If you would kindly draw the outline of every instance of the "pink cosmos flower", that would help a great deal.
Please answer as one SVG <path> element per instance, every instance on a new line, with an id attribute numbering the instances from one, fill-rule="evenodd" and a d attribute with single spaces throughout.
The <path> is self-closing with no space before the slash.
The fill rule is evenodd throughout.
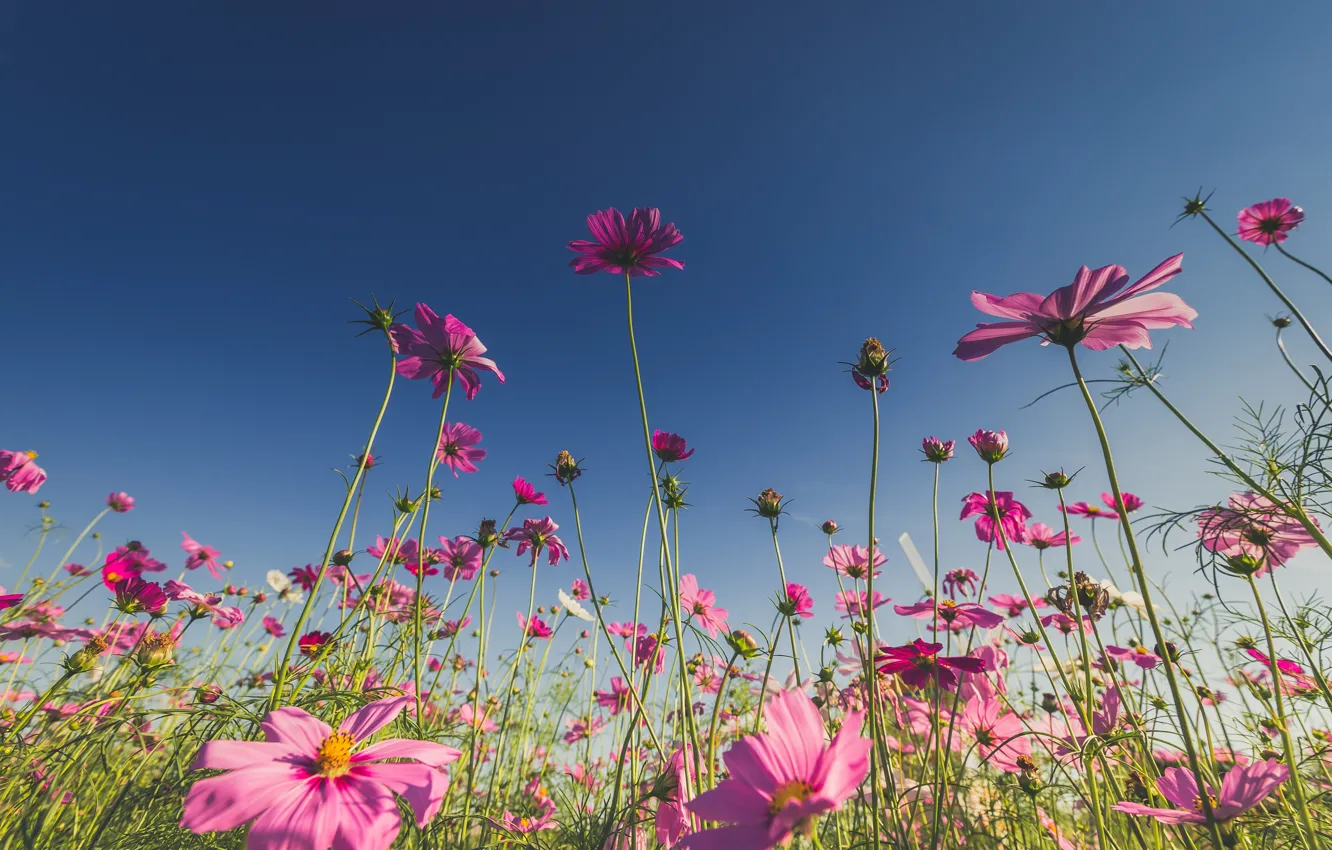
<path id="1" fill-rule="evenodd" d="M 1104 508 L 1084 502 L 1078 502 L 1063 506 L 1059 509 L 1069 515 L 1082 516 L 1090 520 L 1103 519 L 1114 521 L 1119 521 L 1119 515 L 1116 508 L 1112 505 L 1108 508 Z"/>
<path id="2" fill-rule="evenodd" d="M 568 549 L 554 532 L 560 527 L 548 516 L 542 519 L 525 519 L 522 528 L 509 528 L 504 535 L 505 541 L 519 541 L 516 555 L 521 556 L 531 549 L 531 566 L 535 566 L 542 551 L 546 550 L 548 563 L 553 566 L 558 564 L 562 558 L 567 561 L 570 557 Z"/>
<path id="3" fill-rule="evenodd" d="M 415 310 L 416 330 L 400 324 L 393 325 L 390 332 L 393 341 L 401 355 L 397 367 L 398 374 L 411 380 L 430 378 L 434 387 L 433 398 L 440 398 L 446 392 L 450 369 L 464 389 L 467 400 L 475 399 L 481 385 L 478 370 L 490 371 L 503 383 L 506 379 L 493 360 L 482 356 L 487 350 L 470 328 L 450 314 L 442 319 L 425 304 L 417 303 Z"/>
<path id="4" fill-rule="evenodd" d="M 984 660 L 971 656 L 943 657 L 939 655 L 943 644 L 930 643 L 918 638 L 911 643 L 903 646 L 882 648 L 875 659 L 879 671 L 886 674 L 899 676 L 903 683 L 914 688 L 923 688 L 933 681 L 941 688 L 947 690 L 955 686 L 959 680 L 955 671 L 979 673 L 985 670 Z"/>
<path id="5" fill-rule="evenodd" d="M 158 584 L 135 577 L 128 577 L 116 582 L 114 587 L 116 608 L 125 614 L 146 613 L 152 615 L 164 613 L 168 600 L 167 595 Z"/>
<path id="6" fill-rule="evenodd" d="M 1056 533 L 1054 529 L 1043 523 L 1034 523 L 1028 527 L 1027 544 L 1038 550 L 1043 550 L 1053 547 L 1070 545 L 1080 543 L 1082 539 L 1075 535 L 1070 535 L 1066 532 L 1062 531 Z"/>
<path id="7" fill-rule="evenodd" d="M 490 716 L 488 710 L 483 710 L 478 714 L 471 703 L 465 703 L 450 713 L 449 720 L 473 727 L 480 732 L 491 732 L 499 730 L 499 726 Z"/>
<path id="8" fill-rule="evenodd" d="M 1219 794 L 1208 788 L 1213 818 L 1218 822 L 1228 821 L 1255 807 L 1275 791 L 1289 777 L 1289 767 L 1272 759 L 1243 766 L 1233 767 L 1225 774 Z M 1150 816 L 1161 822 L 1169 824 L 1204 824 L 1208 820 L 1203 816 L 1199 784 L 1193 772 L 1185 767 L 1168 768 L 1156 782 L 1157 789 L 1163 797 L 1177 808 L 1157 808 L 1134 802 L 1123 802 L 1113 805 L 1112 809 L 1129 814 Z"/>
<path id="9" fill-rule="evenodd" d="M 659 459 L 667 463 L 683 461 L 694 455 L 695 449 L 687 449 L 687 441 L 678 434 L 656 430 L 653 435 L 652 442 L 652 449 Z"/>
<path id="10" fill-rule="evenodd" d="M 1116 264 L 1092 270 L 1082 266 L 1073 283 L 1045 297 L 1035 293 L 1018 293 L 1004 298 L 973 291 L 971 301 L 981 311 L 1010 321 L 984 324 L 961 338 L 953 354 L 968 362 L 981 359 L 1004 345 L 1033 337 L 1044 337 L 1044 342 L 1070 347 L 1079 343 L 1096 352 L 1121 344 L 1128 348 L 1151 347 L 1148 331 L 1178 325 L 1190 328 L 1198 313 L 1172 293 L 1147 293 L 1167 282 L 1181 270 L 1182 254 L 1169 258 L 1131 286 L 1126 269 Z"/>
<path id="11" fill-rule="evenodd" d="M 228 771 L 195 783 L 186 797 L 181 826 L 198 834 L 227 831 L 252 821 L 246 844 L 249 850 L 356 848 L 360 850 L 389 850 L 401 826 L 395 795 L 404 797 L 422 828 L 439 812 L 449 781 L 443 768 L 458 758 L 459 750 L 432 742 L 408 739 L 388 739 L 357 750 L 365 740 L 392 721 L 413 699 L 405 696 L 376 701 L 349 715 L 336 730 L 295 706 L 269 712 L 262 724 L 267 742 L 213 741 L 204 744 L 192 768 Z"/>
<path id="12" fill-rule="evenodd" d="M 932 436 L 922 439 L 922 451 L 927 462 L 942 463 L 954 457 L 955 440 L 942 441 L 936 437 Z"/>
<path id="13" fill-rule="evenodd" d="M 830 547 L 829 552 L 823 559 L 823 563 L 845 577 L 853 579 L 864 579 L 868 577 L 869 569 L 869 549 L 864 546 L 839 544 Z M 874 574 L 877 578 L 881 571 L 879 569 L 888 560 L 876 546 L 874 553 Z"/>
<path id="14" fill-rule="evenodd" d="M 1144 503 L 1142 499 L 1135 495 L 1128 492 L 1123 492 L 1122 495 L 1127 513 L 1131 513 L 1141 508 Z M 1113 493 L 1103 492 L 1101 495 L 1102 500 L 1106 507 L 1113 511 L 1118 511 L 1118 506 Z"/>
<path id="15" fill-rule="evenodd" d="M 1278 198 L 1258 203 L 1241 210 L 1238 215 L 1238 236 L 1243 240 L 1266 246 L 1286 241 L 1288 232 L 1296 228 L 1305 218 L 1304 211 L 1286 198 Z"/>
<path id="16" fill-rule="evenodd" d="M 996 491 L 992 503 L 988 493 L 973 492 L 965 497 L 960 519 L 976 516 L 975 531 L 978 539 L 984 542 L 993 542 L 1001 550 L 1006 542 L 1023 543 L 1027 538 L 1026 521 L 1032 518 L 1031 510 L 1015 499 L 1011 491 Z M 1002 538 L 998 532 L 1002 528 Z"/>
<path id="17" fill-rule="evenodd" d="M 863 592 L 842 591 L 835 596 L 834 609 L 843 613 L 843 619 L 862 619 L 866 616 L 869 605 L 869 592 Z M 873 596 L 873 608 L 877 609 L 891 601 L 876 590 Z"/>
<path id="18" fill-rule="evenodd" d="M 135 504 L 135 500 L 124 491 L 109 493 L 106 502 L 108 508 L 114 512 L 121 513 L 126 513 L 134 509 Z"/>
<path id="19" fill-rule="evenodd" d="M 35 495 L 47 478 L 45 470 L 35 464 L 36 452 L 0 451 L 0 479 L 11 492 L 22 492 Z"/>
<path id="20" fill-rule="evenodd" d="M 991 605 L 998 609 L 1005 611 L 1009 618 L 1021 616 L 1028 606 L 1027 600 L 1021 596 L 1010 594 L 997 594 L 987 598 Z M 1034 601 L 1037 607 L 1044 607 L 1049 604 L 1039 597 L 1035 597 Z"/>
<path id="21" fill-rule="evenodd" d="M 1267 498 L 1251 493 L 1231 495 L 1228 507 L 1211 508 L 1198 515 L 1198 535 L 1205 549 L 1228 558 L 1248 558 L 1260 566 L 1254 575 L 1263 576 L 1269 568 L 1285 565 L 1300 549 L 1316 545 L 1314 538 L 1298 521 L 1286 515 L 1281 506 Z"/>
<path id="22" fill-rule="evenodd" d="M 562 737 L 566 744 L 571 744 L 593 737 L 605 728 L 606 722 L 604 718 L 599 716 L 595 716 L 590 719 L 584 718 L 566 718 L 564 724 L 568 732 Z"/>
<path id="23" fill-rule="evenodd" d="M 847 714 L 837 735 L 825 746 L 824 725 L 815 705 L 805 694 L 782 691 L 768 702 L 768 733 L 748 736 L 734 743 L 724 757 L 731 776 L 685 804 L 690 812 L 703 820 L 727 822 L 732 826 L 694 832 L 683 839 L 680 846 L 693 850 L 764 850 L 787 842 L 796 834 L 812 835 L 818 816 L 837 809 L 853 796 L 868 773 L 871 742 L 859 735 L 864 715 L 858 712 Z"/>
<path id="24" fill-rule="evenodd" d="M 521 612 L 516 612 L 517 620 L 521 631 L 525 636 L 537 639 L 549 639 L 553 636 L 553 632 L 549 625 L 534 615 L 530 620 Z"/>
<path id="25" fill-rule="evenodd" d="M 964 568 L 947 571 L 942 583 L 943 590 L 953 598 L 959 593 L 970 595 L 980 577 L 972 570 Z"/>
<path id="26" fill-rule="evenodd" d="M 587 218 L 587 224 L 594 241 L 572 240 L 567 247 L 581 255 L 569 263 L 578 274 L 591 274 L 601 272 L 631 276 L 657 276 L 663 268 L 683 269 L 684 262 L 659 255 L 684 239 L 674 224 L 661 225 L 660 211 L 655 208 L 637 208 L 633 210 L 627 223 L 619 210 L 612 208 L 591 214 Z"/>
<path id="27" fill-rule="evenodd" d="M 727 609 L 717 607 L 715 593 L 700 587 L 694 574 L 685 574 L 679 580 L 679 600 L 681 609 L 684 614 L 707 630 L 711 637 L 716 638 L 719 633 L 727 631 L 728 627 L 727 623 L 728 613 Z"/>
<path id="28" fill-rule="evenodd" d="M 786 600 L 785 605 L 778 607 L 785 616 L 797 616 L 803 619 L 813 618 L 813 599 L 806 587 L 797 583 L 792 582 L 786 584 L 785 593 Z"/>
<path id="29" fill-rule="evenodd" d="M 1001 430 L 996 431 L 979 429 L 967 439 L 980 458 L 988 463 L 995 463 L 1003 459 L 1009 448 L 1009 441 L 1005 431 Z"/>
<path id="30" fill-rule="evenodd" d="M 11 594 L 3 593 L 3 588 L 0 588 L 0 611 L 17 606 L 23 599 L 25 595 L 21 593 L 15 594 Z"/>
<path id="31" fill-rule="evenodd" d="M 1140 645 L 1133 647 L 1123 647 L 1108 645 L 1105 648 L 1106 655 L 1115 660 L 1122 663 L 1131 662 L 1146 670 L 1156 668 L 1161 662 L 1160 657 Z"/>
<path id="32" fill-rule="evenodd" d="M 611 691 L 595 691 L 595 697 L 598 704 L 609 711 L 612 716 L 617 715 L 622 711 L 630 710 L 634 704 L 632 692 L 621 677 L 613 677 L 610 683 Z"/>
<path id="33" fill-rule="evenodd" d="M 195 618 L 201 618 L 205 616 L 212 616 L 214 623 L 226 628 L 243 622 L 243 614 L 239 609 L 222 605 L 223 597 L 215 594 L 205 595 L 193 590 L 188 584 L 175 580 L 169 580 L 165 586 L 166 596 L 175 601 L 182 601 L 191 605 L 190 615 Z"/>
<path id="34" fill-rule="evenodd" d="M 573 599 L 580 601 L 589 599 L 591 594 L 590 587 L 583 579 L 574 579 L 571 584 L 571 590 L 570 594 Z"/>
<path id="35" fill-rule="evenodd" d="M 321 567 L 313 564 L 308 564 L 303 567 L 293 567 L 288 574 L 291 580 L 303 590 L 308 592 L 313 588 L 320 572 Z"/>
<path id="36" fill-rule="evenodd" d="M 313 657 L 319 654 L 325 646 L 332 642 L 332 634 L 316 630 L 307 633 L 299 638 L 298 643 L 299 650 L 302 656 Z"/>
<path id="37" fill-rule="evenodd" d="M 470 616 L 466 616 L 460 620 L 450 620 L 443 623 L 438 631 L 439 636 L 445 638 L 454 638 L 473 621 Z"/>
<path id="38" fill-rule="evenodd" d="M 1004 711 L 1003 701 L 991 695 L 981 698 L 968 700 L 958 717 L 958 727 L 976 742 L 976 752 L 981 759 L 1006 772 L 1016 772 L 1020 769 L 1015 761 L 1019 756 L 1032 754 L 1031 738 L 1023 735 L 1025 727 L 1021 719 L 1013 713 Z"/>
<path id="39" fill-rule="evenodd" d="M 269 615 L 263 617 L 262 622 L 264 630 L 274 638 L 281 638 L 286 634 L 285 630 L 280 621 L 275 617 Z"/>
<path id="40" fill-rule="evenodd" d="M 974 627 L 988 629 L 1001 625 L 1004 620 L 1003 616 L 989 610 L 978 604 L 965 602 L 959 603 L 950 599 L 938 601 L 928 599 L 909 605 L 898 605 L 893 607 L 897 614 L 918 619 L 934 619 L 936 616 L 950 626 L 959 628 Z"/>
<path id="41" fill-rule="evenodd" d="M 459 478 L 459 472 L 476 472 L 478 468 L 475 463 L 485 458 L 487 453 L 485 449 L 474 448 L 480 441 L 482 436 L 480 431 L 463 423 L 449 423 L 444 426 L 437 449 L 438 460 L 445 465 Z"/>
<path id="42" fill-rule="evenodd" d="M 1041 625 L 1055 629 L 1064 635 L 1072 634 L 1080 628 L 1083 633 L 1094 634 L 1094 623 L 1091 617 L 1083 617 L 1079 620 L 1075 620 L 1060 612 L 1057 612 L 1040 618 Z"/>
<path id="43" fill-rule="evenodd" d="M 532 484 L 520 476 L 515 478 L 512 485 L 518 505 L 532 505 L 543 506 L 548 504 L 548 500 L 543 492 L 538 492 Z"/>
<path id="44" fill-rule="evenodd" d="M 503 813 L 501 826 L 508 831 L 519 834 L 529 834 L 541 831 L 554 829 L 558 826 L 553 819 L 557 807 L 554 801 L 548 796 L 537 796 L 536 801 L 536 812 L 532 815 L 517 816 L 507 809 Z"/>
<path id="45" fill-rule="evenodd" d="M 180 546 L 188 555 L 185 565 L 186 569 L 193 570 L 202 566 L 207 568 L 211 575 L 217 579 L 221 578 L 221 566 L 217 559 L 220 555 L 219 551 L 211 547 L 200 544 L 194 540 L 186 533 L 182 531 L 183 540 Z"/>

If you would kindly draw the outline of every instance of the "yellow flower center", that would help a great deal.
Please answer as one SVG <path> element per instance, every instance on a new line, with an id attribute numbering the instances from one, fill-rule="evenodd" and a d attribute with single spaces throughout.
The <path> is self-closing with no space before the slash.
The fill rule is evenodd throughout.
<path id="1" fill-rule="evenodd" d="M 1209 793 L 1206 796 L 1211 809 L 1214 812 L 1219 806 L 1219 801 L 1215 796 Z M 1195 802 L 1193 808 L 1196 812 L 1203 813 L 1203 800 L 1201 796 Z"/>
<path id="2" fill-rule="evenodd" d="M 348 733 L 339 732 L 330 736 L 321 744 L 316 757 L 317 770 L 320 775 L 328 777 L 340 777 L 349 771 L 351 751 L 355 744 L 355 739 Z"/>
<path id="3" fill-rule="evenodd" d="M 791 802 L 803 802 L 813 795 L 813 790 L 805 781 L 793 780 L 780 786 L 775 791 L 769 809 L 771 814 L 776 815 Z"/>

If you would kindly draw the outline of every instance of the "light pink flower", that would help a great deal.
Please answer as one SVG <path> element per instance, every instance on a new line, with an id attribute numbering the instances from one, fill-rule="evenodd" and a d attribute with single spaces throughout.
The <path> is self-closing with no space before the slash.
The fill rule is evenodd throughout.
<path id="1" fill-rule="evenodd" d="M 1044 550 L 1052 547 L 1065 546 L 1080 543 L 1082 538 L 1063 531 L 1056 532 L 1053 528 L 1043 523 L 1034 523 L 1027 528 L 1028 533 L 1026 543 L 1039 550 Z"/>
<path id="2" fill-rule="evenodd" d="M 869 567 L 869 549 L 864 546 L 839 544 L 831 546 L 828 553 L 823 559 L 823 563 L 845 577 L 856 579 L 864 579 L 868 577 Z M 878 568 L 885 564 L 887 559 L 876 546 L 874 553 L 874 574 L 876 578 L 881 572 Z"/>
<path id="3" fill-rule="evenodd" d="M 1293 205 L 1288 198 L 1277 198 L 1271 200 L 1257 203 L 1241 210 L 1237 216 L 1238 226 L 1238 236 L 1243 240 L 1266 246 L 1285 241 L 1288 233 L 1304 221 L 1305 215 L 1301 207 Z"/>
<path id="4" fill-rule="evenodd" d="M 46 471 L 34 463 L 37 452 L 0 451 L 0 479 L 11 492 L 22 492 L 35 495 L 47 478 Z"/>
<path id="5" fill-rule="evenodd" d="M 692 574 L 686 574 L 680 577 L 679 588 L 679 598 L 681 610 L 685 615 L 707 630 L 711 637 L 716 638 L 719 632 L 725 632 L 728 627 L 727 623 L 728 613 L 727 609 L 716 607 L 715 593 L 699 587 L 696 577 Z"/>
<path id="6" fill-rule="evenodd" d="M 415 310 L 416 330 L 401 324 L 392 325 L 390 336 L 401 355 L 397 367 L 398 374 L 409 379 L 431 379 L 434 387 L 433 397 L 438 398 L 445 393 L 451 370 L 464 389 L 467 400 L 475 399 L 481 385 L 478 370 L 490 371 L 503 383 L 505 378 L 493 360 L 482 356 L 487 350 L 470 328 L 450 314 L 441 319 L 428 305 L 417 303 Z"/>
<path id="7" fill-rule="evenodd" d="M 602 716 L 595 716 L 590 719 L 584 718 L 566 718 L 564 722 L 567 732 L 563 737 L 564 743 L 571 744 L 593 737 L 605 728 L 606 722 Z"/>
<path id="8" fill-rule="evenodd" d="M 988 493 L 973 492 L 965 497 L 960 519 L 976 516 L 975 531 L 978 539 L 984 542 L 992 542 L 1002 550 L 1006 541 L 1010 543 L 1025 543 L 1027 536 L 1026 521 L 1032 517 L 1030 510 L 1015 499 L 1011 491 L 995 491 L 992 503 Z M 998 530 L 1002 528 L 1002 538 Z"/>
<path id="9" fill-rule="evenodd" d="M 661 225 L 660 211 L 655 208 L 637 208 L 633 210 L 627 223 L 619 210 L 613 208 L 589 214 L 587 224 L 594 241 L 575 240 L 568 242 L 568 248 L 580 254 L 570 264 L 578 274 L 608 273 L 632 276 L 657 276 L 663 268 L 683 269 L 684 263 L 680 260 L 658 256 L 684 239 L 674 224 Z"/>
<path id="10" fill-rule="evenodd" d="M 1198 535 L 1205 549 L 1228 558 L 1240 557 L 1250 559 L 1259 566 L 1254 575 L 1263 576 L 1269 568 L 1285 565 L 1300 549 L 1316 545 L 1314 538 L 1297 520 L 1287 516 L 1280 505 L 1254 493 L 1231 495 L 1228 507 L 1207 509 L 1198 515 Z"/>
<path id="11" fill-rule="evenodd" d="M 1123 501 L 1126 507 L 1126 512 L 1131 513 L 1141 508 L 1144 503 L 1142 499 L 1132 493 L 1126 492 L 1122 492 Z M 1118 506 L 1113 494 L 1114 493 L 1104 492 L 1101 495 L 1102 500 L 1106 507 L 1113 511 L 1118 511 Z"/>
<path id="12" fill-rule="evenodd" d="M 1122 344 L 1128 348 L 1151 347 L 1148 331 L 1178 325 L 1191 328 L 1197 312 L 1172 293 L 1147 293 L 1168 281 L 1181 270 L 1182 254 L 1169 258 L 1131 286 L 1126 269 L 1116 264 L 1092 270 L 1083 265 L 1073 283 L 1047 296 L 1027 292 L 1001 297 L 973 291 L 971 301 L 980 311 L 1009 321 L 983 324 L 960 339 L 953 354 L 966 362 L 981 359 L 1004 345 L 1033 337 L 1043 337 L 1045 342 L 1070 347 L 1079 343 L 1096 352 Z"/>
<path id="13" fill-rule="evenodd" d="M 690 850 L 764 850 L 789 841 L 794 834 L 812 835 L 818 815 L 839 809 L 844 802 L 852 798 L 868 773 L 871 742 L 860 735 L 863 716 L 859 713 L 848 713 L 837 735 L 826 745 L 823 722 L 813 702 L 803 693 L 783 692 L 774 695 L 767 706 L 768 733 L 745 737 L 733 744 L 724 757 L 731 776 L 684 805 L 701 820 L 726 822 L 734 825 L 694 832 L 680 843 Z"/>
<path id="14" fill-rule="evenodd" d="M 531 566 L 535 566 L 542 551 L 546 550 L 548 563 L 552 566 L 569 559 L 569 550 L 555 533 L 560 527 L 548 516 L 542 519 L 525 519 L 522 527 L 508 529 L 503 536 L 506 541 L 518 541 L 517 555 L 521 556 L 531 549 Z"/>
<path id="15" fill-rule="evenodd" d="M 1161 658 L 1141 645 L 1133 647 L 1121 647 L 1108 644 L 1105 648 L 1106 655 L 1115 660 L 1122 663 L 1131 662 L 1143 669 L 1153 669 L 1161 663 Z"/>
<path id="16" fill-rule="evenodd" d="M 220 554 L 218 550 L 195 541 L 186 533 L 182 531 L 183 540 L 180 546 L 188 555 L 185 565 L 186 569 L 195 570 L 202 566 L 207 568 L 210 574 L 217 579 L 221 578 L 221 565 L 217 559 Z"/>
<path id="17" fill-rule="evenodd" d="M 1289 777 L 1289 767 L 1274 760 L 1270 759 L 1244 766 L 1233 767 L 1224 775 L 1220 792 L 1208 791 L 1213 800 L 1211 807 L 1214 820 L 1218 822 L 1228 821 L 1255 807 L 1275 791 Z M 1157 789 L 1175 808 L 1158 808 L 1132 802 L 1121 802 L 1110 808 L 1129 814 L 1150 816 L 1161 822 L 1171 824 L 1203 824 L 1207 822 L 1201 811 L 1200 789 L 1196 776 L 1187 768 L 1176 767 L 1167 769 L 1156 782 Z"/>
<path id="18" fill-rule="evenodd" d="M 634 703 L 632 691 L 621 677 L 613 677 L 610 683 L 611 691 L 595 691 L 595 697 L 598 704 L 609 711 L 612 716 L 632 708 Z"/>
<path id="19" fill-rule="evenodd" d="M 571 590 L 570 594 L 573 599 L 580 601 L 586 600 L 590 598 L 590 586 L 583 579 L 574 579 L 571 584 Z"/>
<path id="20" fill-rule="evenodd" d="M 922 452 L 925 456 L 925 461 L 936 463 L 942 463 L 954 457 L 955 440 L 943 441 L 936 437 L 932 436 L 922 439 Z"/>
<path id="21" fill-rule="evenodd" d="M 475 464 L 485 458 L 487 452 L 483 449 L 475 448 L 482 438 L 481 431 L 462 423 L 448 423 L 443 428 L 437 450 L 438 460 L 445 465 L 458 477 L 460 472 L 475 473 L 478 469 Z"/>
<path id="22" fill-rule="evenodd" d="M 954 597 L 959 593 L 970 595 L 980 577 L 972 570 L 964 568 L 947 571 L 941 584 L 943 589 L 950 597 Z"/>
<path id="23" fill-rule="evenodd" d="M 1001 625 L 1004 620 L 1003 616 L 989 610 L 978 604 L 965 602 L 960 603 L 950 599 L 938 601 L 927 599 L 910 605 L 898 605 L 893 607 L 897 614 L 918 619 L 932 619 L 937 617 L 951 627 L 975 627 L 988 629 Z"/>
<path id="24" fill-rule="evenodd" d="M 113 512 L 122 513 L 126 513 L 134 509 L 135 505 L 135 499 L 123 491 L 110 493 L 106 501 L 107 505 Z"/>
<path id="25" fill-rule="evenodd" d="M 979 429 L 967 439 L 980 458 L 988 463 L 995 463 L 1003 459 L 1009 448 L 1009 441 L 1005 431 L 1001 430 L 993 430 Z"/>
<path id="26" fill-rule="evenodd" d="M 166 596 L 175 601 L 182 601 L 191 605 L 190 613 L 192 617 L 199 618 L 211 616 L 213 623 L 220 628 L 231 628 L 244 622 L 244 615 L 239 608 L 222 605 L 223 597 L 215 594 L 205 595 L 193 590 L 188 584 L 170 579 L 165 586 Z"/>
<path id="27" fill-rule="evenodd" d="M 1002 610 L 1011 618 L 1020 616 L 1028 606 L 1028 602 L 1024 597 L 1012 594 L 995 594 L 988 599 L 991 605 Z M 1035 596 L 1034 601 L 1037 607 L 1045 607 L 1049 604 L 1042 598 Z"/>
<path id="28" fill-rule="evenodd" d="M 424 827 L 438 813 L 449 783 L 443 768 L 458 758 L 459 750 L 441 744 L 409 739 L 388 739 L 357 750 L 366 739 L 391 722 L 413 700 L 404 696 L 375 701 L 350 715 L 336 730 L 295 706 L 269 712 L 262 724 L 267 741 L 210 741 L 203 746 L 192 768 L 228 771 L 224 775 L 201 780 L 192 786 L 185 801 L 181 826 L 198 834 L 227 831 L 253 821 L 246 843 L 249 850 L 326 850 L 331 847 L 388 850 L 399 832 L 400 817 L 395 795 L 403 796 L 413 811 L 418 826 Z"/>
<path id="29" fill-rule="evenodd" d="M 440 536 L 439 540 L 441 545 L 438 551 L 444 566 L 443 571 L 444 577 L 450 581 L 463 580 L 472 580 L 482 565 L 483 553 L 481 546 L 473 539 L 461 536 L 451 539 Z"/>
<path id="30" fill-rule="evenodd" d="M 976 741 L 976 752 L 981 759 L 1006 772 L 1015 772 L 1019 770 L 1016 761 L 1018 756 L 1032 754 L 1031 738 L 1024 736 L 1025 726 L 1017 715 L 1004 711 L 1003 701 L 990 694 L 985 697 L 968 700 L 958 718 L 960 730 Z"/>
<path id="31" fill-rule="evenodd" d="M 1116 521 L 1120 518 L 1116 508 L 1112 505 L 1107 508 L 1103 508 L 1086 502 L 1077 502 L 1063 506 L 1059 509 L 1069 515 L 1083 516 L 1090 520 L 1103 519 Z"/>
<path id="32" fill-rule="evenodd" d="M 869 596 L 867 592 L 840 591 L 835 597 L 834 607 L 836 611 L 843 612 L 843 619 L 862 619 L 866 616 Z M 876 590 L 873 597 L 873 608 L 877 609 L 891 601 Z"/>

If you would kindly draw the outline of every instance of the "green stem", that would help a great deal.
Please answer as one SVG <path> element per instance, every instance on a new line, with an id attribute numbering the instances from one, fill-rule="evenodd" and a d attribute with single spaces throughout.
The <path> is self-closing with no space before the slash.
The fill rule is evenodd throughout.
<path id="1" fill-rule="evenodd" d="M 433 495 L 433 477 L 440 462 L 440 445 L 445 427 L 454 383 L 454 368 L 450 366 L 447 377 L 445 397 L 440 416 L 437 434 L 431 451 L 425 488 L 421 496 L 423 502 L 421 520 L 418 532 L 418 559 L 415 579 L 413 647 L 413 676 L 416 717 L 419 724 L 422 718 L 422 655 L 424 598 L 423 587 L 425 573 L 427 545 L 425 535 Z M 535 575 L 535 562 L 532 569 Z"/>

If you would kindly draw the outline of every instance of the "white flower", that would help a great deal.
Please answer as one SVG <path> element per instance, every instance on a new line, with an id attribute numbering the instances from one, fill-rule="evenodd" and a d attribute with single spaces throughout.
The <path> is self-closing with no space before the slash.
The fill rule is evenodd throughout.
<path id="1" fill-rule="evenodd" d="M 1109 579 L 1100 581 L 1100 586 L 1105 589 L 1112 601 L 1117 602 L 1133 609 L 1140 613 L 1146 613 L 1147 607 L 1142 595 L 1135 591 L 1121 592 Z"/>
<path id="2" fill-rule="evenodd" d="M 595 617 L 584 609 L 579 603 L 570 596 L 561 588 L 557 594 L 559 601 L 564 607 L 568 614 L 581 620 L 588 622 L 595 622 Z"/>
<path id="3" fill-rule="evenodd" d="M 292 583 L 284 572 L 275 569 L 268 572 L 266 576 L 267 584 L 276 592 L 280 594 L 284 593 L 292 587 Z"/>

